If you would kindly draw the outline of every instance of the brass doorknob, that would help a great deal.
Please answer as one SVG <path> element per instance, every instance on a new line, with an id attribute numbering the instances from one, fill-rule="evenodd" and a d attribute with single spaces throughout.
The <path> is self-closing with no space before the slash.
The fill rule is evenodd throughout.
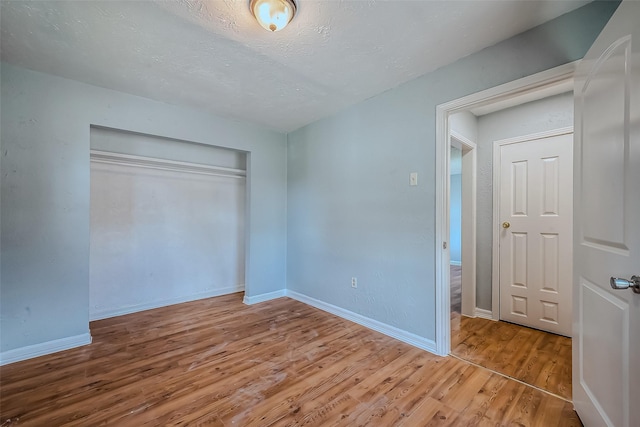
<path id="1" fill-rule="evenodd" d="M 510 223 L 506 221 L 502 223 L 502 227 L 505 229 L 506 229 L 510 227 Z"/>

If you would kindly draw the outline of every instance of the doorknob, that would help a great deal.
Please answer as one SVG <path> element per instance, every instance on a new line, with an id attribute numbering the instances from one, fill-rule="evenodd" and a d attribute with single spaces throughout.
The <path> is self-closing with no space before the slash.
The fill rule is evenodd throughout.
<path id="1" fill-rule="evenodd" d="M 619 278 L 610 277 L 610 284 L 613 289 L 624 289 L 631 288 L 634 293 L 640 294 L 640 277 L 633 275 L 630 280 Z"/>
<path id="2" fill-rule="evenodd" d="M 510 227 L 510 223 L 506 221 L 502 223 L 502 227 L 505 229 L 506 229 Z"/>

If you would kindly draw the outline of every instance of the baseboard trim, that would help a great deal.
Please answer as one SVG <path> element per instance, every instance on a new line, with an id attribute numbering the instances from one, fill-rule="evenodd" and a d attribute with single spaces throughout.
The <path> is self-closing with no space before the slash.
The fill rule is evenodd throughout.
<path id="1" fill-rule="evenodd" d="M 153 309 L 197 300 L 235 293 L 244 291 L 245 285 L 238 285 L 236 286 L 231 286 L 198 293 L 146 303 L 123 307 L 102 310 L 94 313 L 90 313 L 90 321 L 94 321 Z"/>
<path id="2" fill-rule="evenodd" d="M 9 364 L 49 354 L 85 345 L 90 344 L 92 340 L 90 333 L 86 333 L 78 335 L 54 340 L 10 350 L 0 353 L 0 366 Z"/>
<path id="3" fill-rule="evenodd" d="M 492 320 L 498 320 L 493 318 L 493 312 L 490 310 L 483 309 L 475 307 L 475 317 L 477 317 Z"/>
<path id="4" fill-rule="evenodd" d="M 330 313 L 386 335 L 431 353 L 437 354 L 435 341 L 424 338 L 393 326 L 378 321 L 339 307 L 291 290 L 286 290 L 286 296 L 319 309 Z"/>
<path id="5" fill-rule="evenodd" d="M 284 289 L 276 291 L 252 296 L 247 296 L 246 293 L 242 302 L 247 305 L 251 305 L 283 297 L 285 296 L 286 292 Z"/>
<path id="6" fill-rule="evenodd" d="M 450 260 L 450 265 L 455 266 L 460 266 L 463 264 L 461 263 L 463 262 L 459 261 Z"/>

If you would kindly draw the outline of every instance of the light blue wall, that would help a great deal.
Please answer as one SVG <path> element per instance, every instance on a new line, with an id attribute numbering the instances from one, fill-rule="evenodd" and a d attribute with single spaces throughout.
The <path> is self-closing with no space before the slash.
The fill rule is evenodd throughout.
<path id="1" fill-rule="evenodd" d="M 435 233 L 435 109 L 437 105 L 581 58 L 611 15 L 618 3 L 595 2 L 532 30 L 493 46 L 301 129 L 288 135 L 288 176 L 287 287 L 292 290 L 429 339 L 435 339 Z M 410 172 L 419 172 L 419 185 L 414 187 L 408 185 Z M 358 277 L 358 289 L 352 289 L 349 282 L 352 276 Z"/>
<path id="2" fill-rule="evenodd" d="M 1 279 L 0 284 L 1 352 L 88 333 L 89 285 L 89 203 L 90 191 L 89 172 L 90 124 L 249 151 L 248 205 L 250 220 L 247 231 L 249 252 L 246 260 L 247 295 L 251 296 L 284 289 L 286 282 L 286 135 L 237 122 L 226 120 L 201 111 L 175 106 L 19 68 L 3 63 L 1 70 L 1 169 Z"/>
<path id="3" fill-rule="evenodd" d="M 451 263 L 461 263 L 461 247 L 462 209 L 462 174 L 451 174 L 450 179 L 450 259 Z"/>
<path id="4" fill-rule="evenodd" d="M 477 117 L 469 111 L 461 111 L 461 112 L 453 114 L 449 116 L 449 122 L 450 130 L 458 134 L 474 143 L 477 141 Z"/>

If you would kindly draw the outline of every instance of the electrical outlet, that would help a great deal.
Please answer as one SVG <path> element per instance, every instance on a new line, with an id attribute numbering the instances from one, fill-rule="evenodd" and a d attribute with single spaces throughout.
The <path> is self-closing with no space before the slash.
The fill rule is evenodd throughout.
<path id="1" fill-rule="evenodd" d="M 351 287 L 353 288 L 357 288 L 357 279 L 356 277 L 352 277 L 351 282 Z"/>

